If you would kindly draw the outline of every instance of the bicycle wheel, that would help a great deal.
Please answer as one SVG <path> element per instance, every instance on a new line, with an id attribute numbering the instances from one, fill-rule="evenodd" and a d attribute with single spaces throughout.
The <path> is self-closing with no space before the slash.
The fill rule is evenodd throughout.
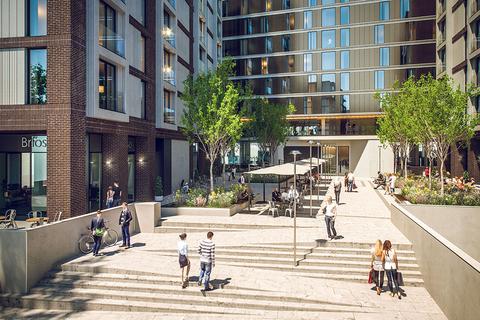
<path id="1" fill-rule="evenodd" d="M 78 240 L 79 249 L 82 253 L 87 254 L 92 252 L 93 250 L 94 245 L 94 241 L 93 237 L 88 235 L 83 235 L 85 236 L 81 237 L 79 241 Z"/>
<path id="2" fill-rule="evenodd" d="M 114 245 L 118 242 L 118 234 L 115 230 L 109 229 L 104 233 L 103 240 L 106 247 L 110 247 Z"/>

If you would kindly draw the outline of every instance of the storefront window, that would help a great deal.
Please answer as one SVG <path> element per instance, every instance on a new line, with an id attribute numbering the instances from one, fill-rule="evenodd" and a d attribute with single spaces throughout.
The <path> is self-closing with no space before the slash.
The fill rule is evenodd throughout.
<path id="1" fill-rule="evenodd" d="M 31 202 L 32 210 L 42 211 L 46 211 L 47 207 L 47 153 L 43 152 L 44 153 L 32 153 L 32 162 L 31 166 L 32 172 L 32 189 Z"/>

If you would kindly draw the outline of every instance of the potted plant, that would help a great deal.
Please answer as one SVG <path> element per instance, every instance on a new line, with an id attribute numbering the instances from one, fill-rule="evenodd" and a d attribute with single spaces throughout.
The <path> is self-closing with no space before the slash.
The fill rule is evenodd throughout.
<path id="1" fill-rule="evenodd" d="M 155 180 L 155 201 L 159 202 L 163 201 L 163 187 L 162 178 L 159 176 L 157 176 Z"/>

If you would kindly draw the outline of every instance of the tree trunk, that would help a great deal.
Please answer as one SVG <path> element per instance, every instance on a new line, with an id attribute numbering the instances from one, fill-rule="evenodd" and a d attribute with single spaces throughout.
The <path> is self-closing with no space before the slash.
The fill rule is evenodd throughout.
<path id="1" fill-rule="evenodd" d="M 210 191 L 211 193 L 214 189 L 214 181 L 213 172 L 214 160 L 210 160 Z"/>
<path id="2" fill-rule="evenodd" d="M 429 163 L 429 188 L 431 191 L 432 187 L 432 160 L 430 159 L 428 159 Z"/>
<path id="3" fill-rule="evenodd" d="M 408 156 L 406 153 L 404 161 L 404 176 L 406 180 L 408 177 Z"/>
<path id="4" fill-rule="evenodd" d="M 440 167 L 440 176 L 441 192 L 441 196 L 444 196 L 444 192 L 443 175 L 444 161 L 443 157 L 441 160 Z"/>
<path id="5" fill-rule="evenodd" d="M 225 177 L 226 168 L 225 157 L 223 157 L 224 161 L 223 160 L 222 174 L 224 185 L 225 188 L 226 186 L 226 175 Z"/>

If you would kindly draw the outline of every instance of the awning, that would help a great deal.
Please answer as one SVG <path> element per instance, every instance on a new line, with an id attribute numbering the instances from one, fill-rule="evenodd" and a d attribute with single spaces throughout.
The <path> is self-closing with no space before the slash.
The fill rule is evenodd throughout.
<path id="1" fill-rule="evenodd" d="M 289 176 L 294 176 L 294 164 L 293 162 L 259 169 L 248 172 L 245 174 L 258 175 L 266 175 Z M 310 158 L 308 159 L 298 160 L 296 163 L 296 175 L 304 175 L 310 171 Z M 311 158 L 312 164 L 312 168 L 316 168 L 318 164 L 322 165 L 326 161 L 323 159 Z"/>

